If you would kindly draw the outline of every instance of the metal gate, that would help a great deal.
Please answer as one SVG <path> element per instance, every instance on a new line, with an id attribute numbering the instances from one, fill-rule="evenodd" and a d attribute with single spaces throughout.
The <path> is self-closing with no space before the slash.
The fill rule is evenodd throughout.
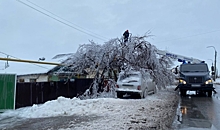
<path id="1" fill-rule="evenodd" d="M 61 96 L 68 98 L 72 98 L 75 97 L 79 94 L 80 94 L 84 93 L 86 89 L 88 89 L 93 80 L 94 79 L 75 79 L 75 81 L 68 81 L 46 82 L 22 83 L 17 83 L 16 92 L 16 101 L 15 108 L 25 107 L 27 106 L 31 106 L 34 104 L 41 104 L 47 102 L 45 101 L 53 100 L 57 99 L 60 95 Z"/>

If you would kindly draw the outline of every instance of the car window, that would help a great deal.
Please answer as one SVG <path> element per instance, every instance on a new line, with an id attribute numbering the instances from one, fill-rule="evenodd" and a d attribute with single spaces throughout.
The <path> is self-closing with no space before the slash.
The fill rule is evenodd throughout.
<path id="1" fill-rule="evenodd" d="M 124 74 L 120 76 L 119 81 L 124 82 L 128 82 L 126 83 L 133 82 L 138 82 L 140 80 L 140 76 L 137 74 Z"/>

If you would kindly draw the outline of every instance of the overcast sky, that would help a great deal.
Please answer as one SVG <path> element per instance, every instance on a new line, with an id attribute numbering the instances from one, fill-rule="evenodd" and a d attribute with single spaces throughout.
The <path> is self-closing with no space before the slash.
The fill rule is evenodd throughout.
<path id="1" fill-rule="evenodd" d="M 155 1 L 151 0 L 138 0 L 134 1 L 130 0 L 92 0 L 88 1 L 80 0 L 64 0 L 60 1 L 50 0 L 0 0 L 0 57 L 8 57 L 5 54 L 21 59 L 32 60 L 37 60 L 41 57 L 45 57 L 47 62 L 60 62 L 52 59 L 55 55 L 63 53 L 75 53 L 80 44 L 89 43 L 89 39 L 101 44 L 113 38 L 121 38 L 123 32 L 127 29 L 134 35 L 141 36 L 150 30 L 153 36 L 148 40 L 159 49 L 186 56 L 204 60 L 211 64 L 211 58 L 214 63 L 214 48 L 207 48 L 207 46 L 214 46 L 217 52 L 219 52 L 220 45 L 220 13 L 220 0 L 168 0 L 170 1 L 159 0 Z M 32 64 L 26 63 L 9 62 L 9 67 L 4 69 L 6 61 L 0 61 L 0 73 L 9 73 L 24 74 L 46 72 L 54 66 L 46 65 L 39 65 L 47 68 L 43 68 Z M 219 68 L 220 59 L 217 55 L 217 64 Z"/>

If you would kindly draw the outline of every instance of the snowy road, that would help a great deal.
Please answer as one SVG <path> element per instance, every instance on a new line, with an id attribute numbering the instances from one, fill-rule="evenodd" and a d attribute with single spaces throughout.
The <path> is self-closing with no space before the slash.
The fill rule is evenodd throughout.
<path id="1" fill-rule="evenodd" d="M 147 129 L 151 130 L 160 129 L 170 129 L 172 123 L 176 112 L 176 108 L 179 100 L 179 97 L 175 91 L 174 92 L 172 86 L 171 89 L 163 90 L 153 95 L 151 95 L 144 99 L 124 99 L 104 98 L 98 99 L 80 100 L 75 98 L 73 99 L 69 99 L 61 97 L 56 100 L 47 102 L 45 104 L 32 106 L 32 107 L 23 108 L 13 111 L 9 111 L 4 113 L 0 115 L 0 120 L 1 122 L 0 129 L 20 129 L 24 130 L 37 129 L 41 129 L 54 130 L 58 129 L 63 130 L 92 130 L 96 129 L 103 130 L 107 130 L 111 129 L 118 130 L 123 130 L 128 129 L 132 130 Z M 13 124 L 9 122 L 13 119 Z M 6 122 L 3 125 L 2 122 Z"/>

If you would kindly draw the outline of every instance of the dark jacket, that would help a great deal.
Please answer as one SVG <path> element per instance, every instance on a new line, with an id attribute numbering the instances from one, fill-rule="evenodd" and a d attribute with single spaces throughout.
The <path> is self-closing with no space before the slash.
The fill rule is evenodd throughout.
<path id="1" fill-rule="evenodd" d="M 123 34 L 124 38 L 128 38 L 129 36 L 129 32 L 127 31 L 126 30 Z"/>

